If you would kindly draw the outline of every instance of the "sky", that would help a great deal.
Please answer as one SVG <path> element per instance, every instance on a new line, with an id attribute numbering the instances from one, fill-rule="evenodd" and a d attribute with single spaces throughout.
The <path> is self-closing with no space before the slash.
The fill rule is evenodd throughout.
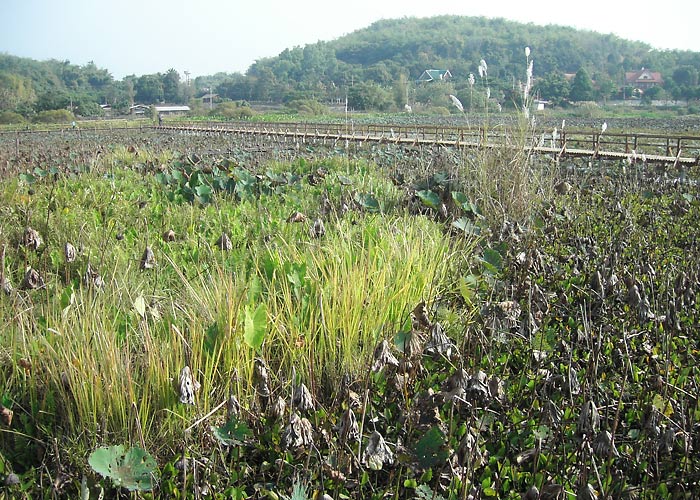
<path id="1" fill-rule="evenodd" d="M 184 79 L 185 70 L 193 77 L 221 72 L 245 72 L 255 60 L 275 56 L 286 48 L 335 39 L 382 19 L 409 17 L 426 17 L 445 14 L 499 18 L 540 25 L 555 24 L 604 33 L 612 33 L 624 39 L 646 42 L 656 49 L 675 49 L 700 51 L 700 35 L 697 28 L 700 17 L 700 3 L 696 0 L 665 0 L 661 2 L 619 2 L 607 0 L 588 0 L 583 2 L 491 0 L 355 0 L 348 2 L 319 0 L 0 0 L 0 52 L 39 60 L 58 59 L 81 65 L 91 61 L 120 79 L 129 74 L 142 75 L 176 69 Z"/>

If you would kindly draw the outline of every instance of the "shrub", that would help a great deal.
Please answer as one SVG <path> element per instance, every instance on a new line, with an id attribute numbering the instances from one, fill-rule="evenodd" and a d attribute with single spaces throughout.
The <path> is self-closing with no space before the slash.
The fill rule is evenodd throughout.
<path id="1" fill-rule="evenodd" d="M 60 109 L 56 110 L 52 110 L 42 111 L 38 113 L 34 119 L 35 122 L 40 123 L 65 123 L 73 121 L 75 118 L 72 112 L 64 109 Z"/>
<path id="2" fill-rule="evenodd" d="M 295 99 L 285 104 L 288 109 L 299 114 L 310 115 L 323 115 L 328 111 L 326 106 L 312 99 Z"/>
<path id="3" fill-rule="evenodd" d="M 235 102 L 224 102 L 217 105 L 216 109 L 211 110 L 209 114 L 211 116 L 221 117 L 228 120 L 237 119 L 246 119 L 251 117 L 255 114 L 248 104 L 243 101 L 237 101 Z"/>
<path id="4" fill-rule="evenodd" d="M 0 124 L 22 124 L 26 122 L 25 118 L 21 115 L 17 113 L 8 111 L 0 111 Z"/>

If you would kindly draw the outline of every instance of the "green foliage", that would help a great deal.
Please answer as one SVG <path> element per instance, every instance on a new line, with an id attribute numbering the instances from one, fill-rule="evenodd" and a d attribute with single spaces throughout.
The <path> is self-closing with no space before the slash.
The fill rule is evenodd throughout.
<path id="1" fill-rule="evenodd" d="M 246 423 L 233 415 L 222 427 L 212 426 L 212 430 L 215 437 L 225 446 L 240 446 L 246 443 L 246 441 L 253 433 Z"/>
<path id="2" fill-rule="evenodd" d="M 328 108 L 324 105 L 312 99 L 296 99 L 286 103 L 285 106 L 295 113 L 306 115 L 320 115 L 327 114 Z"/>
<path id="3" fill-rule="evenodd" d="M 88 462 L 95 472 L 111 480 L 115 487 L 124 487 L 131 491 L 152 491 L 158 474 L 157 464 L 151 455 L 146 451 L 138 447 L 132 447 L 126 451 L 122 445 L 98 448 L 91 453 Z"/>
<path id="4" fill-rule="evenodd" d="M 370 110 L 387 111 L 393 106 L 392 102 L 391 93 L 374 82 L 369 81 L 357 83 L 348 90 L 348 107 L 359 110 Z"/>
<path id="5" fill-rule="evenodd" d="M 571 84 L 569 95 L 570 99 L 574 101 L 592 101 L 594 96 L 593 91 L 593 84 L 588 73 L 584 68 L 580 68 L 577 72 Z"/>
<path id="6" fill-rule="evenodd" d="M 229 102 L 227 101 L 216 105 L 216 108 L 210 111 L 208 115 L 215 117 L 220 117 L 229 120 L 238 120 L 247 119 L 253 117 L 255 113 L 248 104 L 244 101 Z"/>
<path id="7" fill-rule="evenodd" d="M 26 123 L 26 119 L 21 115 L 17 113 L 10 111 L 0 111 L 0 124 L 21 124 Z"/>
<path id="8" fill-rule="evenodd" d="M 75 116 L 70 111 L 63 109 L 54 109 L 39 112 L 34 118 L 34 121 L 38 123 L 68 123 L 74 120 Z"/>
<path id="9" fill-rule="evenodd" d="M 250 307 L 246 307 L 245 311 L 244 328 L 244 340 L 248 346 L 257 351 L 260 350 L 266 335 L 268 323 L 267 313 L 267 309 L 264 303 L 260 303 L 254 310 Z"/>

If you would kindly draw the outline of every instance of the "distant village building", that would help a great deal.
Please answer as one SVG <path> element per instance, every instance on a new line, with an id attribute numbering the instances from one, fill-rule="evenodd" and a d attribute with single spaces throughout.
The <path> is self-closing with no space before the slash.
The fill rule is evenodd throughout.
<path id="1" fill-rule="evenodd" d="M 158 105 L 154 107 L 156 114 L 161 115 L 180 115 L 188 113 L 190 111 L 190 107 L 185 105 Z"/>
<path id="2" fill-rule="evenodd" d="M 417 81 L 422 82 L 443 81 L 452 78 L 452 76 L 449 70 L 444 70 L 430 69 L 424 71 L 420 76 Z"/>
<path id="3" fill-rule="evenodd" d="M 133 115 L 142 116 L 146 115 L 149 112 L 150 106 L 141 104 L 136 104 L 129 107 L 129 113 Z"/>
<path id="4" fill-rule="evenodd" d="M 625 73 L 625 84 L 633 87 L 642 91 L 642 92 L 657 85 L 663 85 L 663 78 L 659 72 L 654 72 L 644 68 L 638 71 L 628 72 Z"/>
<path id="5" fill-rule="evenodd" d="M 218 99 L 219 98 L 219 94 L 213 93 L 206 93 L 200 98 L 204 104 Z"/>

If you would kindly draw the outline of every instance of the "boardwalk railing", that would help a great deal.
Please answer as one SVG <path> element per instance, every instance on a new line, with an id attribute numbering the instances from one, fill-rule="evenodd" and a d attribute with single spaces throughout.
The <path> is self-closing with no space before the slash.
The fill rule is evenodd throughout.
<path id="1" fill-rule="evenodd" d="M 303 123 L 221 122 L 176 122 L 157 127 L 162 130 L 203 133 L 273 136 L 286 138 L 391 143 L 406 145 L 433 145 L 469 148 L 522 148 L 532 153 L 565 156 L 595 157 L 611 159 L 692 165 L 700 163 L 700 136 L 641 133 L 604 133 L 589 130 L 541 131 L 527 131 L 525 139 L 496 126 L 492 129 L 422 125 L 351 124 Z"/>

